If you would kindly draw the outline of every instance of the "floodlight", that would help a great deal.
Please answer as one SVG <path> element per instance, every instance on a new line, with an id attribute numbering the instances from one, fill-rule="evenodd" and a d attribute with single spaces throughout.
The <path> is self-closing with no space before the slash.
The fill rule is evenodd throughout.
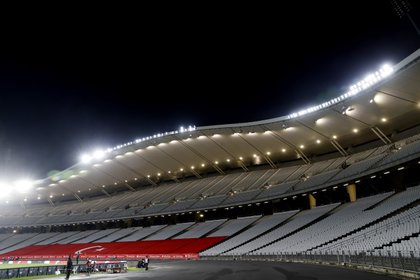
<path id="1" fill-rule="evenodd" d="M 368 88 L 390 75 L 391 75 L 394 70 L 393 67 L 388 64 L 385 64 L 377 71 L 373 75 L 373 73 L 368 74 L 364 79 L 350 86 L 349 91 L 345 93 L 340 96 L 323 103 L 288 115 L 289 120 L 290 119 L 305 115 L 319 110 L 323 108 L 326 108 L 330 106 L 346 99 Z"/>
<path id="2" fill-rule="evenodd" d="M 81 162 L 85 164 L 87 164 L 92 160 L 92 156 L 91 156 L 87 154 L 83 154 L 80 158 Z"/>
<path id="3" fill-rule="evenodd" d="M 11 189 L 10 185 L 7 184 L 3 182 L 0 182 L 0 197 L 6 197 L 10 194 L 11 190 Z"/>
<path id="4" fill-rule="evenodd" d="M 29 180 L 25 179 L 23 179 L 14 182 L 14 186 L 17 190 L 18 192 L 23 193 L 27 193 L 33 186 L 33 182 Z"/>
<path id="5" fill-rule="evenodd" d="M 101 150 L 95 150 L 93 154 L 93 156 L 94 158 L 99 160 L 105 157 L 105 151 Z"/>
<path id="6" fill-rule="evenodd" d="M 384 64 L 380 70 L 381 76 L 384 77 L 388 76 L 393 72 L 393 68 L 388 64 Z"/>

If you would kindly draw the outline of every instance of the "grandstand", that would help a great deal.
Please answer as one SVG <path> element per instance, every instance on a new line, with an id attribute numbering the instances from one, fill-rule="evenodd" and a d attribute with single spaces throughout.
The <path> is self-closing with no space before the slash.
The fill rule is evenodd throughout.
<path id="1" fill-rule="evenodd" d="M 384 67 L 351 87 L 349 91 L 325 103 L 282 117 L 254 122 L 202 127 L 193 126 L 136 140 L 102 152 L 85 156 L 83 161 L 54 176 L 38 181 L 29 192 L 5 198 L 0 204 L 0 259 L 63 259 L 80 251 L 83 258 L 108 259 L 171 258 L 250 258 L 296 256 L 366 256 L 377 257 L 386 256 L 407 259 L 404 269 L 418 271 L 420 258 L 420 129 L 420 49 L 396 65 Z"/>

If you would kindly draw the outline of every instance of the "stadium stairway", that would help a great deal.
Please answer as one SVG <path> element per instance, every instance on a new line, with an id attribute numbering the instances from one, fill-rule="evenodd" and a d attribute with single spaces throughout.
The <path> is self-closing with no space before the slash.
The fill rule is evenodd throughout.
<path id="1" fill-rule="evenodd" d="M 259 234 L 254 236 L 254 237 L 249 239 L 245 242 L 239 244 L 233 247 L 228 250 L 222 252 L 222 254 L 227 253 L 245 244 L 246 243 L 250 242 L 268 233 L 269 232 L 274 230 L 282 226 L 288 222 L 296 215 L 301 211 L 298 211 L 292 215 L 282 222 L 275 226 Z"/>
<path id="2" fill-rule="evenodd" d="M 173 239 L 178 236 L 190 230 L 195 224 L 196 223 L 189 223 L 191 224 L 187 227 L 169 236 L 167 239 Z"/>
<path id="3" fill-rule="evenodd" d="M 164 225 L 164 226 L 156 231 L 153 232 L 145 236 L 138 240 L 139 241 L 144 240 L 148 240 L 146 239 L 150 238 L 156 234 L 158 234 L 163 230 L 164 230 L 168 227 L 170 226 L 168 225 Z"/>
<path id="4" fill-rule="evenodd" d="M 399 239 L 395 241 L 390 242 L 374 248 L 376 250 L 384 249 L 386 247 L 394 245 L 392 244 L 401 243 L 403 241 L 420 236 L 420 232 L 417 232 Z"/>
<path id="5" fill-rule="evenodd" d="M 240 230 L 229 236 L 226 239 L 222 240 L 218 243 L 212 245 L 211 247 L 207 248 L 208 249 L 209 249 L 225 241 L 228 239 L 232 238 L 248 230 L 251 228 L 260 221 L 263 217 L 262 215 L 261 217 L 254 221 L 250 224 Z"/>
<path id="6" fill-rule="evenodd" d="M 279 238 L 269 242 L 263 245 L 248 252 L 248 254 L 254 252 L 270 245 L 288 237 L 318 222 L 328 216 L 334 211 L 341 206 L 340 205 L 339 203 L 338 205 L 328 211 L 320 216 L 298 228 L 284 235 Z M 301 212 L 300 212 L 297 214 L 293 216 L 295 217 L 300 213 L 303 213 Z M 272 228 L 269 232 L 273 231 L 273 229 Z M 289 221 L 291 220 L 289 219 L 288 219 Z"/>
<path id="7" fill-rule="evenodd" d="M 203 236 L 201 237 L 207 237 L 211 235 L 212 233 L 216 232 L 222 228 L 227 224 L 229 220 L 227 218 L 223 223 L 213 229 L 208 232 Z"/>

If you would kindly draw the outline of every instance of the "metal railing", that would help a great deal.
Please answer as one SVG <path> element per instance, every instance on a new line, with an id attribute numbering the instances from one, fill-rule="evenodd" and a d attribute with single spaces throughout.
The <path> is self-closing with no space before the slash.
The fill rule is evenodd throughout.
<path id="1" fill-rule="evenodd" d="M 250 255 L 236 255 L 224 256 L 202 257 L 202 259 L 243 260 L 250 260 L 294 262 L 301 262 L 327 264 L 336 265 L 359 266 L 383 268 L 389 268 L 397 270 L 420 274 L 420 252 L 416 251 L 404 252 L 398 251 L 397 253 L 389 251 L 386 252 L 386 254 L 380 251 L 376 252 L 360 252 L 328 251 L 326 252 L 307 252 L 285 253 L 260 254 Z"/>

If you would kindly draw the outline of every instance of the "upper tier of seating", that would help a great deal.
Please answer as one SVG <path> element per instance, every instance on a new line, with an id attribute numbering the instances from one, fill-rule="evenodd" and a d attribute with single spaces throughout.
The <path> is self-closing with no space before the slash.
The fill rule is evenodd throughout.
<path id="1" fill-rule="evenodd" d="M 81 202 L 65 203 L 53 206 L 49 205 L 40 205 L 23 208 L 15 206 L 0 206 L 0 227 L 65 224 L 138 217 L 187 211 L 195 211 L 212 208 L 223 207 L 267 200 L 299 193 L 311 191 L 345 182 L 419 157 L 420 153 L 420 135 L 415 135 L 395 143 L 374 148 L 347 156 L 306 164 L 281 167 L 276 169 L 259 170 L 206 177 L 201 179 L 189 180 L 179 183 L 166 183 L 158 187 L 149 188 L 115 195 L 111 197 L 88 200 Z M 347 168 L 342 168 L 344 162 Z"/>

